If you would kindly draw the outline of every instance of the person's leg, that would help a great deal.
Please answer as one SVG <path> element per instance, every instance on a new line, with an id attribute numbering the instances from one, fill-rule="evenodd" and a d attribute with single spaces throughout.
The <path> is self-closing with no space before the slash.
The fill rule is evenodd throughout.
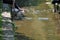
<path id="1" fill-rule="evenodd" d="M 57 3 L 55 3 L 54 6 L 54 12 L 58 12 L 59 8 L 59 4 Z"/>
<path id="2" fill-rule="evenodd" d="M 57 6 L 57 12 L 59 12 L 59 3 Z"/>
<path id="3" fill-rule="evenodd" d="M 54 3 L 54 12 L 56 12 L 56 5 Z"/>
<path id="4" fill-rule="evenodd" d="M 59 11 L 58 9 L 60 15 L 60 3 L 59 5 Z"/>
<path id="5" fill-rule="evenodd" d="M 21 21 L 22 15 L 21 17 L 21 12 L 18 12 L 16 18 L 18 21 L 20 19 Z"/>

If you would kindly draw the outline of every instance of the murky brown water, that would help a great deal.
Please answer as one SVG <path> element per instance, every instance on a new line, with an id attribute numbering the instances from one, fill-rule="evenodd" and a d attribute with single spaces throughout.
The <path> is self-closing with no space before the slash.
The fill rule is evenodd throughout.
<path id="1" fill-rule="evenodd" d="M 60 40 L 55 38 L 57 38 L 56 32 L 57 34 L 56 27 L 56 22 L 55 21 L 57 20 L 54 19 L 54 15 L 50 10 L 49 12 L 45 12 L 37 14 L 25 14 L 29 17 L 30 17 L 34 18 L 31 20 L 23 19 L 25 20 L 15 21 L 16 26 L 17 24 L 17 28 L 16 32 L 21 33 L 25 35 L 34 39 L 35 40 Z M 47 20 L 40 20 L 36 19 L 39 17 L 46 17 L 50 19 Z M 46 9 L 46 7 L 43 8 Z M 34 12 L 29 12 L 32 13 Z M 42 4 L 41 6 L 43 6 Z M 34 8 L 33 10 L 35 10 Z M 32 8 L 31 7 L 31 9 L 32 9 Z"/>

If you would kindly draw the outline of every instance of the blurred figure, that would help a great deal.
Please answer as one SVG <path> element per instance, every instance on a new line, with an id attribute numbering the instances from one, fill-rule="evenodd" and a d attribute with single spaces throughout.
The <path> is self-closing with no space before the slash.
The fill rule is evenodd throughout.
<path id="1" fill-rule="evenodd" d="M 25 13 L 24 9 L 20 8 L 19 10 L 20 10 L 17 14 L 17 18 L 21 20 L 24 19 L 25 15 L 23 14 Z"/>
<path id="2" fill-rule="evenodd" d="M 19 9 L 15 8 L 13 9 L 12 7 L 12 12 L 14 12 L 14 19 L 19 20 L 20 20 L 24 19 L 25 15 L 23 14 L 25 13 L 24 9 L 19 7 Z"/>
<path id="3" fill-rule="evenodd" d="M 59 8 L 60 2 L 60 0 L 53 0 L 52 3 L 54 6 L 54 12 L 60 12 L 60 6 Z"/>
<path id="4" fill-rule="evenodd" d="M 21 19 L 21 20 L 24 19 L 25 16 L 24 14 L 24 9 L 19 7 L 19 5 L 15 2 L 13 6 L 13 0 L 3 0 L 3 3 L 10 5 L 12 10 L 11 10 L 11 17 L 12 17 L 11 20 L 14 20 L 14 19 Z M 5 5 L 3 7 L 5 7 Z M 14 6 L 14 7 L 13 7 Z"/>

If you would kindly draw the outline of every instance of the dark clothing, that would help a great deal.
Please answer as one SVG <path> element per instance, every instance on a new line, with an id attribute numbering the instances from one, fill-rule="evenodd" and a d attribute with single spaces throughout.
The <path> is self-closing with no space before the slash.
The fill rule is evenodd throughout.
<path id="1" fill-rule="evenodd" d="M 16 4 L 16 1 L 14 5 L 15 7 L 14 8 L 12 7 L 13 10 L 15 8 L 19 10 L 18 12 L 14 11 L 11 10 L 12 21 L 15 17 L 15 19 L 23 19 L 24 15 L 19 11 L 22 11 L 18 8 L 20 8 L 19 5 Z M 3 3 L 11 5 L 13 5 L 13 0 L 3 0 Z"/>
<path id="2" fill-rule="evenodd" d="M 59 12 L 60 10 L 59 3 L 60 5 L 60 0 L 53 0 L 52 3 L 53 5 L 54 3 L 54 12 Z M 57 2 L 57 6 L 56 4 Z"/>
<path id="3" fill-rule="evenodd" d="M 52 3 L 53 4 L 57 3 L 60 4 L 60 0 L 53 0 Z"/>
<path id="4" fill-rule="evenodd" d="M 59 10 L 59 6 L 58 5 L 54 5 L 54 12 L 58 12 Z"/>

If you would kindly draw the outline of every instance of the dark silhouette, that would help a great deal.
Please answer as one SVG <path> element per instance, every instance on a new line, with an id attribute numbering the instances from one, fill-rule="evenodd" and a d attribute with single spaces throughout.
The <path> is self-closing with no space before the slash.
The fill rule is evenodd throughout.
<path id="1" fill-rule="evenodd" d="M 53 4 L 57 3 L 60 4 L 60 0 L 53 0 L 52 3 Z"/>
<path id="2" fill-rule="evenodd" d="M 54 6 L 54 12 L 58 12 L 60 15 L 60 10 L 59 3 L 60 5 L 60 0 L 53 0 L 52 3 Z"/>
<path id="3" fill-rule="evenodd" d="M 24 35 L 24 34 L 16 32 L 16 35 L 15 36 L 17 40 L 35 40 L 31 38 Z"/>
<path id="4" fill-rule="evenodd" d="M 14 8 L 13 6 L 13 2 L 15 1 L 12 0 L 3 0 L 3 3 L 6 4 L 10 5 L 11 7 L 11 15 L 12 19 L 11 17 L 12 22 L 14 20 L 22 20 L 25 16 L 21 11 L 24 11 L 22 10 L 21 10 L 20 6 L 15 2 L 14 4 Z M 18 11 L 15 11 L 16 8 Z M 13 12 L 12 10 L 13 9 Z M 18 16 L 18 14 L 19 14 L 19 15 Z"/>

